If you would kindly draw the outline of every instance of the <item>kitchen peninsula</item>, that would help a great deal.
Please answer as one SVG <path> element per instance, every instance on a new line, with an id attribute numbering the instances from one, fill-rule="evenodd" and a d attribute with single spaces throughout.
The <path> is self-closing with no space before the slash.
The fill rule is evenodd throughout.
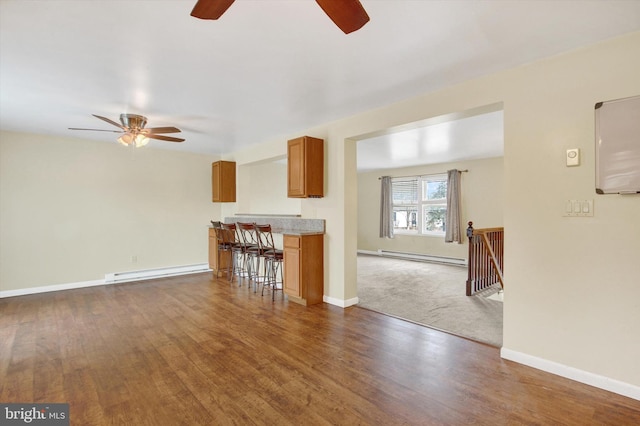
<path id="1" fill-rule="evenodd" d="M 237 215 L 223 219 L 225 223 L 247 223 L 270 224 L 274 235 L 282 235 L 282 246 L 284 253 L 283 284 L 285 293 L 290 301 L 307 306 L 323 302 L 324 286 L 324 243 L 325 219 L 305 219 L 295 216 L 265 215 Z M 217 241 L 211 236 L 214 230 L 209 229 L 210 243 L 209 249 L 210 266 L 214 271 L 216 277 L 230 259 L 221 259 L 217 250 Z"/>

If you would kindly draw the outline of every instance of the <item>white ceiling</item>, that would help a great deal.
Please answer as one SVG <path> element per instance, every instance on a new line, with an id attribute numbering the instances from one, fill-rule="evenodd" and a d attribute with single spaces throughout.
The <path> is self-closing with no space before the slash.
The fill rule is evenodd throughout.
<path id="1" fill-rule="evenodd" d="M 91 116 L 97 114 L 116 120 L 121 112 L 144 114 L 149 118 L 148 126 L 175 126 L 183 129 L 184 144 L 153 141 L 155 147 L 221 155 L 266 141 L 284 139 L 313 126 L 406 99 L 468 79 L 535 60 L 640 29 L 640 1 L 491 1 L 450 1 L 360 0 L 372 19 L 362 29 L 345 36 L 312 0 L 237 0 L 218 21 L 197 20 L 189 15 L 196 0 L 152 1 L 0 0 L 0 129 L 69 136 L 113 143 L 113 133 L 70 131 L 68 127 L 109 129 L 109 125 Z M 491 127 L 470 117 L 459 130 L 449 125 L 419 132 L 423 137 L 442 133 L 479 135 L 476 126 Z M 377 149 L 367 149 L 367 155 L 389 149 L 387 138 L 376 138 Z M 432 148 L 423 140 L 414 143 L 425 152 L 444 149 L 442 145 Z M 489 114 L 488 120 L 497 126 L 501 114 Z M 405 150 L 392 154 L 399 158 L 409 152 Z M 450 147 L 458 143 L 449 138 Z"/>
<path id="2" fill-rule="evenodd" d="M 407 167 L 428 164 L 448 163 L 458 161 L 497 157 L 503 156 L 504 139 L 503 134 L 503 110 L 461 117 L 438 117 L 418 123 L 411 123 L 408 129 L 389 130 L 380 135 L 358 141 L 357 150 L 358 172 Z"/>

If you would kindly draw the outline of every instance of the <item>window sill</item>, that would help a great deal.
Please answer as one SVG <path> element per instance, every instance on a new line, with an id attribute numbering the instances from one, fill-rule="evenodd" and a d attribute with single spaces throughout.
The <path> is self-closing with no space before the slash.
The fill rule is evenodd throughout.
<path id="1" fill-rule="evenodd" d="M 416 231 L 400 231 L 394 230 L 394 235 L 410 236 L 427 237 L 431 237 L 444 238 L 445 234 L 443 233 L 428 233 L 430 234 L 419 233 Z"/>

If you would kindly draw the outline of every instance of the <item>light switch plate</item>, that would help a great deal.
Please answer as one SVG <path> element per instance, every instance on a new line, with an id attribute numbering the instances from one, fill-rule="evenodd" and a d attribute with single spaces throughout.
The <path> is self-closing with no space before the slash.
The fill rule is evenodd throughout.
<path id="1" fill-rule="evenodd" d="M 575 200 L 571 199 L 565 201 L 565 207 L 564 211 L 563 216 L 568 217 L 593 217 L 593 199 L 587 200 Z"/>
<path id="2" fill-rule="evenodd" d="M 566 164 L 568 167 L 575 166 L 579 166 L 580 164 L 580 150 L 577 148 L 573 149 L 568 149 L 566 152 Z"/>

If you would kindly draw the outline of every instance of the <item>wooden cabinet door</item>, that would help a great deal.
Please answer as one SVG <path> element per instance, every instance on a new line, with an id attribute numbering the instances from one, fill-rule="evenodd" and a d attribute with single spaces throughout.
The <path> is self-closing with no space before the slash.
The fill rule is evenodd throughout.
<path id="1" fill-rule="evenodd" d="M 284 290 L 285 294 L 296 297 L 302 297 L 302 292 L 300 276 L 301 272 L 301 263 L 300 249 L 286 246 L 295 245 L 299 246 L 299 239 L 285 236 L 284 241 Z"/>
<path id="2" fill-rule="evenodd" d="M 324 196 L 324 141 L 322 139 L 306 136 L 295 139 L 289 140 L 287 149 L 288 159 L 288 197 L 295 198 L 309 198 L 307 197 L 319 198 Z"/>
<path id="3" fill-rule="evenodd" d="M 209 229 L 209 268 L 217 272 L 218 265 L 217 267 L 217 240 L 214 229 Z"/>
<path id="4" fill-rule="evenodd" d="M 304 137 L 288 141 L 288 148 L 287 152 L 288 158 L 288 197 L 305 197 L 305 143 Z"/>
<path id="5" fill-rule="evenodd" d="M 305 197 L 314 198 L 320 198 L 324 196 L 324 140 L 306 136 L 305 139 L 305 152 L 304 167 L 305 171 L 304 182 Z"/>
<path id="6" fill-rule="evenodd" d="M 222 176 L 221 166 L 220 162 L 213 162 L 212 165 L 212 202 L 219 202 L 221 198 Z"/>
<path id="7" fill-rule="evenodd" d="M 213 163 L 212 164 L 212 202 L 236 202 L 236 163 L 227 161 L 218 161 Z"/>
<path id="8" fill-rule="evenodd" d="M 286 294 L 296 297 L 302 297 L 300 278 L 300 251 L 296 249 L 284 249 L 284 264 L 286 265 L 284 271 L 284 290 Z"/>
<path id="9" fill-rule="evenodd" d="M 231 264 L 232 259 L 230 250 L 219 250 L 219 243 L 214 229 L 209 228 L 209 268 L 213 270 L 215 277 L 220 277 L 227 269 Z"/>

